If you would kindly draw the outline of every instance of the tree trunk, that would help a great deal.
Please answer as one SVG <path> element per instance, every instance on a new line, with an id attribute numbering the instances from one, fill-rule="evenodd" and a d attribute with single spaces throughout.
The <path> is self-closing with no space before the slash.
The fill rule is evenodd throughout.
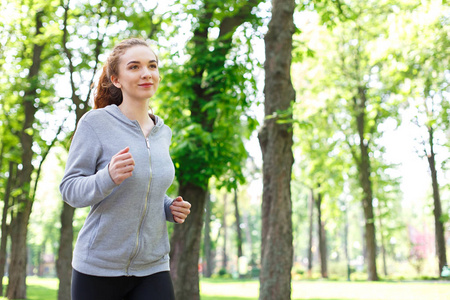
<path id="1" fill-rule="evenodd" d="M 9 234 L 9 227 L 7 223 L 7 217 L 8 211 L 10 207 L 10 195 L 17 168 L 17 164 L 10 160 L 9 165 L 9 174 L 6 185 L 4 196 L 4 204 L 2 214 L 1 232 L 0 253 L 0 296 L 3 296 L 3 278 L 5 273 L 5 269 L 7 252 L 7 238 Z"/>
<path id="2" fill-rule="evenodd" d="M 207 190 L 191 183 L 180 184 L 179 191 L 183 198 L 194 204 L 191 208 L 191 213 L 184 223 L 176 225 L 171 240 L 171 250 L 170 254 L 171 260 L 170 265 L 171 269 L 171 273 L 175 291 L 176 300 L 199 300 L 199 280 L 198 265 L 200 248 L 201 232 L 203 225 L 203 215 Z"/>
<path id="3" fill-rule="evenodd" d="M 313 245 L 313 221 L 314 203 L 314 201 L 315 203 L 313 190 L 311 188 L 310 193 L 310 195 L 308 201 L 308 209 L 309 225 L 309 229 L 308 233 L 309 237 L 309 242 L 307 252 L 308 263 L 307 270 L 308 277 L 312 278 L 312 272 L 313 262 L 312 264 L 313 257 L 313 253 L 312 249 Z"/>
<path id="4" fill-rule="evenodd" d="M 27 234 L 27 227 L 32 206 L 32 202 L 27 200 L 22 194 L 18 201 L 20 209 L 15 215 L 15 216 L 11 223 L 11 250 L 9 272 L 9 278 L 6 297 L 9 299 L 26 299 L 26 277 L 27 255 L 27 246 L 26 242 Z M 22 180 L 19 176 L 19 180 L 22 181 Z"/>
<path id="5" fill-rule="evenodd" d="M 366 100 L 365 90 L 362 86 L 358 88 L 359 97 L 354 97 L 356 115 L 356 119 L 359 138 L 360 158 L 358 162 L 359 179 L 363 192 L 362 204 L 364 213 L 365 225 L 365 242 L 367 254 L 367 260 L 366 258 L 368 277 L 368 281 L 377 281 L 378 277 L 376 263 L 376 245 L 375 222 L 373 210 L 373 195 L 371 178 L 371 169 L 369 153 L 369 142 L 365 135 Z"/>
<path id="6" fill-rule="evenodd" d="M 265 49 L 266 59 L 264 67 L 265 71 L 265 121 L 258 137 L 262 151 L 263 159 L 263 189 L 262 212 L 262 240 L 260 286 L 259 300 L 290 299 L 291 291 L 291 272 L 293 260 L 292 211 L 290 184 L 293 160 L 292 147 L 293 143 L 292 136 L 293 127 L 290 121 L 293 117 L 289 112 L 292 101 L 295 101 L 295 92 L 292 85 L 290 74 L 292 54 L 292 36 L 295 30 L 293 19 L 295 0 L 274 0 L 272 4 L 272 18 L 268 26 L 268 31 L 265 37 Z M 281 110 L 289 116 L 287 122 L 279 122 L 279 117 L 273 114 Z"/>
<path id="7" fill-rule="evenodd" d="M 439 186 L 437 176 L 436 164 L 435 159 L 433 129 L 430 127 L 428 127 L 430 151 L 428 155 L 428 160 L 431 174 L 433 193 L 434 211 L 435 233 L 436 253 L 438 260 L 439 275 L 440 277 L 444 266 L 447 265 L 446 250 L 445 238 L 444 233 L 444 225 L 441 219 L 442 215 L 441 201 L 440 198 Z"/>
<path id="8" fill-rule="evenodd" d="M 207 278 L 211 277 L 213 270 L 212 254 L 211 227 L 211 205 L 210 194 L 208 191 L 206 198 L 205 219 L 204 242 L 204 257 L 205 261 L 203 265 L 203 276 Z"/>
<path id="9" fill-rule="evenodd" d="M 58 258 L 56 264 L 56 269 L 59 281 L 58 300 L 71 300 L 71 281 L 72 269 L 71 265 L 73 248 L 73 227 L 72 225 L 75 208 L 72 207 L 65 202 L 61 205 L 63 205 L 61 216 L 60 245 L 58 252 Z"/>
<path id="10" fill-rule="evenodd" d="M 26 248 L 27 228 L 32 206 L 32 201 L 30 195 L 30 183 L 32 180 L 33 167 L 32 163 L 33 155 L 32 145 L 33 141 L 33 136 L 29 134 L 35 119 L 35 114 L 37 109 L 34 105 L 34 99 L 38 97 L 37 89 L 38 75 L 41 63 L 41 54 L 45 44 L 34 44 L 32 52 L 32 64 L 29 70 L 28 79 L 31 84 L 30 88 L 25 93 L 23 99 L 23 104 L 25 116 L 24 123 L 20 135 L 20 140 L 22 152 L 22 168 L 17 175 L 18 183 L 17 188 L 21 189 L 22 193 L 17 198 L 18 210 L 14 218 L 11 223 L 11 260 L 9 270 L 9 282 L 7 290 L 7 299 L 26 299 L 26 273 L 27 253 Z M 43 11 L 36 12 L 36 36 L 41 35 Z"/>
<path id="11" fill-rule="evenodd" d="M 322 278 L 328 278 L 327 269 L 327 253 L 326 238 L 326 234 L 322 218 L 321 210 L 322 196 L 319 192 L 318 197 L 316 202 L 318 214 L 318 229 L 319 249 L 319 253 L 321 265 L 321 274 Z"/>

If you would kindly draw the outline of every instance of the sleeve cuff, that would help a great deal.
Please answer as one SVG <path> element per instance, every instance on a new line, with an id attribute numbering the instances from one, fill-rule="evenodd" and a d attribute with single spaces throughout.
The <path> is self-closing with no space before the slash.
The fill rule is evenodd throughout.
<path id="1" fill-rule="evenodd" d="M 174 200 L 168 196 L 166 194 L 164 200 L 164 204 L 166 219 L 169 223 L 170 222 L 177 224 L 179 224 L 174 220 L 173 215 L 170 209 L 170 207 L 172 204 Z"/>
<path id="2" fill-rule="evenodd" d="M 98 179 L 98 184 L 101 190 L 102 190 L 102 194 L 106 196 L 110 194 L 115 187 L 117 186 L 112 179 L 109 173 L 109 163 L 106 167 L 98 171 L 96 175 Z"/>

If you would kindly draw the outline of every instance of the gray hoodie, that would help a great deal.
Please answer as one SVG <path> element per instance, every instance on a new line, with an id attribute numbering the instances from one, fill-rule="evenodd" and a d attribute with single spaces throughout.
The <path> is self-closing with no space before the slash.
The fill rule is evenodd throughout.
<path id="1" fill-rule="evenodd" d="M 74 252 L 72 264 L 73 268 L 82 273 L 98 276 L 144 276 L 163 271 L 169 270 L 169 242 L 166 221 L 174 221 L 169 207 L 174 201 L 165 194 L 174 179 L 174 167 L 169 154 L 172 132 L 157 115 L 155 125 L 146 139 L 137 121 L 132 121 L 125 116 L 115 104 L 101 109 L 92 110 L 84 115 L 79 122 L 70 147 L 65 173 L 60 186 L 60 190 L 64 201 L 74 207 L 92 207 L 79 234 Z M 109 175 L 108 166 L 112 156 L 128 146 L 135 162 L 135 168 L 132 176 L 119 185 L 115 184 Z"/>

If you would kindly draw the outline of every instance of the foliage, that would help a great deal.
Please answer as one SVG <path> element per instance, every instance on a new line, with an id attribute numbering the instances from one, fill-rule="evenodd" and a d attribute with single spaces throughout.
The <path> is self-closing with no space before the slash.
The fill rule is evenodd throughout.
<path id="1" fill-rule="evenodd" d="M 441 7 L 436 3 L 432 1 L 425 3 L 424 8 L 405 15 L 403 20 L 405 27 L 399 32 L 398 36 L 402 44 L 402 58 L 398 63 L 402 65 L 405 75 L 401 89 L 414 115 L 412 122 L 422 128 L 419 132 L 417 152 L 422 157 L 427 156 L 430 152 L 426 145 L 429 138 L 428 133 L 424 128 L 430 127 L 435 133 L 434 145 L 439 153 L 438 157 L 439 161 L 437 165 L 438 169 L 446 171 L 449 156 L 448 152 L 449 142 L 447 135 L 449 128 L 449 100 L 448 95 L 450 91 L 448 76 L 448 72 L 450 68 L 449 52 L 450 46 L 450 39 L 447 33 L 450 28 L 450 20 L 448 16 L 449 7 Z M 414 22 L 418 19 L 423 20 L 422 22 Z"/>
<path id="2" fill-rule="evenodd" d="M 199 40 L 199 37 L 193 37 L 188 41 L 185 49 L 187 57 L 178 63 L 180 56 L 164 57 L 172 60 L 163 71 L 164 84 L 159 93 L 160 104 L 159 109 L 165 116 L 174 133 L 171 153 L 177 170 L 177 180 L 185 182 L 191 182 L 204 187 L 208 178 L 214 176 L 231 189 L 236 187 L 237 182 L 243 182 L 242 169 L 247 154 L 243 142 L 257 126 L 255 119 L 247 111 L 255 97 L 256 85 L 252 75 L 253 70 L 256 66 L 252 58 L 251 36 L 256 32 L 257 18 L 237 32 L 233 29 L 224 35 L 225 29 L 218 26 L 227 18 L 231 18 L 229 7 L 238 10 L 240 6 L 245 5 L 245 1 L 236 1 L 236 3 L 207 1 L 201 5 L 189 1 L 180 6 L 191 21 L 192 32 L 210 32 L 206 40 Z M 178 26 L 173 30 L 180 30 Z"/>
<path id="3" fill-rule="evenodd" d="M 384 221 L 380 234 L 386 242 L 395 236 L 400 240 L 406 240 L 404 220 L 395 212 L 401 210 L 400 178 L 394 174 L 397 167 L 386 159 L 386 150 L 383 139 L 385 130 L 394 130 L 400 123 L 400 111 L 404 106 L 402 95 L 402 83 L 407 74 L 398 61 L 403 49 L 396 43 L 399 25 L 396 21 L 402 18 L 401 7 L 407 12 L 415 6 L 408 3 L 378 2 L 333 1 L 343 15 L 336 17 L 336 6 L 326 6 L 327 1 L 303 2 L 303 15 L 306 19 L 298 25 L 301 29 L 301 33 L 297 38 L 297 44 L 305 46 L 311 55 L 300 54 L 299 64 L 294 68 L 297 94 L 302 95 L 295 107 L 295 118 L 309 122 L 313 128 L 297 128 L 296 135 L 300 167 L 295 178 L 307 187 L 317 188 L 326 194 L 324 212 L 328 227 L 332 231 L 329 236 L 335 236 L 343 229 L 345 218 L 340 217 L 349 208 L 354 215 L 353 203 L 362 197 L 362 190 L 358 182 L 361 170 L 356 167 L 361 159 L 358 148 L 360 143 L 369 145 L 372 185 L 377 218 Z M 356 131 L 356 116 L 360 113 L 355 104 L 362 96 L 366 99 L 363 142 Z M 351 218 L 351 241 L 360 240 L 363 233 L 356 230 L 358 222 Z M 334 240 L 329 252 L 342 258 L 339 254 L 342 246 Z"/>

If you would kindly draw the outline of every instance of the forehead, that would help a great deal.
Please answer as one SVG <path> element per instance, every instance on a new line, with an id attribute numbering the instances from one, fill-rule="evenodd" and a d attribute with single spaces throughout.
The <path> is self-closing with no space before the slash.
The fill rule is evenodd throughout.
<path id="1" fill-rule="evenodd" d="M 127 49 L 123 55 L 122 55 L 120 60 L 121 62 L 126 64 L 127 62 L 132 61 L 147 62 L 153 60 L 157 60 L 156 56 L 152 50 L 149 47 L 141 45 L 137 45 Z"/>

